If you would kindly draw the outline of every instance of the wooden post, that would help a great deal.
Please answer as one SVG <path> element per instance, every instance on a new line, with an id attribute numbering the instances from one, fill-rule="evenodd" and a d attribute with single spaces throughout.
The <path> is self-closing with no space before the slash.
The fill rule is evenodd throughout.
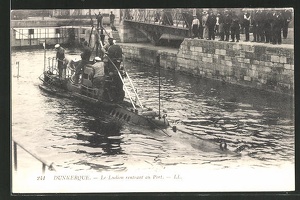
<path id="1" fill-rule="evenodd" d="M 43 44 L 44 50 L 44 73 L 46 69 L 46 37 L 45 40 Z"/>
<path id="2" fill-rule="evenodd" d="M 158 87 L 159 91 L 158 89 L 159 94 L 158 98 L 159 102 L 159 120 L 161 118 L 160 107 L 160 92 L 161 88 L 160 83 L 161 85 L 160 71 L 160 55 L 157 55 L 156 59 L 159 72 L 159 89 Z"/>
<path id="3" fill-rule="evenodd" d="M 17 170 L 17 143 L 15 142 L 13 142 L 14 152 L 14 168 L 16 172 Z"/>
<path id="4" fill-rule="evenodd" d="M 15 63 L 18 65 L 18 71 L 17 78 L 19 78 L 19 61 Z"/>

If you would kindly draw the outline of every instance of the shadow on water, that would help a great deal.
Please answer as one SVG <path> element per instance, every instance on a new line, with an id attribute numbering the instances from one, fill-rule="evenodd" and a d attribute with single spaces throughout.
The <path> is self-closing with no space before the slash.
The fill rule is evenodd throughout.
<path id="1" fill-rule="evenodd" d="M 95 109 L 95 107 L 88 104 L 84 104 L 85 114 L 85 116 L 91 116 L 86 118 L 82 121 L 83 127 L 84 132 L 91 134 L 87 135 L 82 134 L 78 133 L 76 138 L 86 142 L 81 145 L 86 146 L 93 148 L 102 148 L 105 155 L 114 155 L 122 153 L 121 145 L 122 141 L 122 131 L 123 123 L 113 118 L 100 108 L 99 107 Z"/>
<path id="2" fill-rule="evenodd" d="M 102 119 L 97 118 L 99 119 L 90 120 L 85 122 L 84 125 L 84 130 L 91 133 L 92 134 L 87 136 L 79 133 L 77 135 L 77 139 L 80 140 L 88 142 L 87 143 L 83 143 L 82 146 L 87 146 L 93 148 L 102 148 L 106 155 L 112 155 L 121 154 L 122 152 L 121 146 L 122 140 L 122 135 L 121 130 L 122 126 L 119 121 L 112 119 L 108 122 Z"/>

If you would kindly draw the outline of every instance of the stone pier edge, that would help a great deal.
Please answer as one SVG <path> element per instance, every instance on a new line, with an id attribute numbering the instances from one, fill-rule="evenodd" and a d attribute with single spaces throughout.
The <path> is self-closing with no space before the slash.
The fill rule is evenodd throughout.
<path id="1" fill-rule="evenodd" d="M 222 81 L 227 83 L 249 87 L 271 92 L 290 95 L 294 96 L 294 50 L 293 45 L 279 45 L 252 43 L 234 43 L 218 41 L 213 41 L 185 38 L 178 50 L 161 47 L 157 47 L 128 43 L 124 43 L 118 44 L 123 47 L 123 52 L 127 59 L 136 62 L 151 66 L 158 65 L 157 60 L 157 55 L 160 56 L 159 66 L 170 70 L 174 70 L 186 74 L 201 78 L 207 78 Z"/>

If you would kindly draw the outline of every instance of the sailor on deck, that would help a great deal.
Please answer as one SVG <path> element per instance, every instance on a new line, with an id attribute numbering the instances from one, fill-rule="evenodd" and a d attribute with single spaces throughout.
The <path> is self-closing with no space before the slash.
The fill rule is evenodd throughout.
<path id="1" fill-rule="evenodd" d="M 58 44 L 55 45 L 55 50 L 57 51 L 56 55 L 57 63 L 58 61 L 57 69 L 58 67 L 59 78 L 62 79 L 63 77 L 63 72 L 65 69 L 65 64 L 64 66 L 65 58 L 65 49 L 63 48 Z"/>
<path id="2" fill-rule="evenodd" d="M 79 80 L 79 75 L 80 75 L 82 71 L 84 66 L 89 63 L 89 60 L 92 53 L 91 49 L 88 46 L 88 44 L 86 40 L 83 45 L 84 45 L 83 50 L 81 54 L 81 59 L 82 59 L 78 65 L 77 65 L 74 78 L 75 83 L 77 84 Z"/>
<path id="3" fill-rule="evenodd" d="M 110 46 L 114 45 L 114 40 L 112 36 L 111 35 L 108 39 L 108 43 L 103 46 L 101 50 L 104 52 L 102 53 L 107 53 L 108 50 Z"/>
<path id="4" fill-rule="evenodd" d="M 101 58 L 99 57 L 95 57 L 95 59 L 96 63 L 93 66 L 93 85 L 98 88 L 103 87 L 104 82 L 105 78 L 104 69 L 104 64 L 105 63 L 101 62 Z"/>
<path id="5" fill-rule="evenodd" d="M 116 45 L 114 40 L 112 36 L 108 38 L 108 44 L 104 45 L 101 50 L 107 56 L 104 56 L 103 60 L 105 63 L 105 74 L 108 75 L 110 71 L 111 72 L 116 71 L 115 67 L 116 65 L 117 69 L 120 69 L 120 64 L 122 60 L 122 50 L 119 45 Z"/>

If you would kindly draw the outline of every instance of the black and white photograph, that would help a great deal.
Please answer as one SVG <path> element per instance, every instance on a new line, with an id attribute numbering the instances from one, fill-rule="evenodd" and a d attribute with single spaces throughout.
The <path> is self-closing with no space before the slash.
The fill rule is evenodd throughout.
<path id="1" fill-rule="evenodd" d="M 294 7 L 237 7 L 133 8 L 102 8 L 97 6 L 80 9 L 12 9 L 10 15 L 11 142 L 11 189 L 13 194 L 75 193 L 212 192 L 274 192 L 295 190 L 295 163 L 294 40 Z"/>

